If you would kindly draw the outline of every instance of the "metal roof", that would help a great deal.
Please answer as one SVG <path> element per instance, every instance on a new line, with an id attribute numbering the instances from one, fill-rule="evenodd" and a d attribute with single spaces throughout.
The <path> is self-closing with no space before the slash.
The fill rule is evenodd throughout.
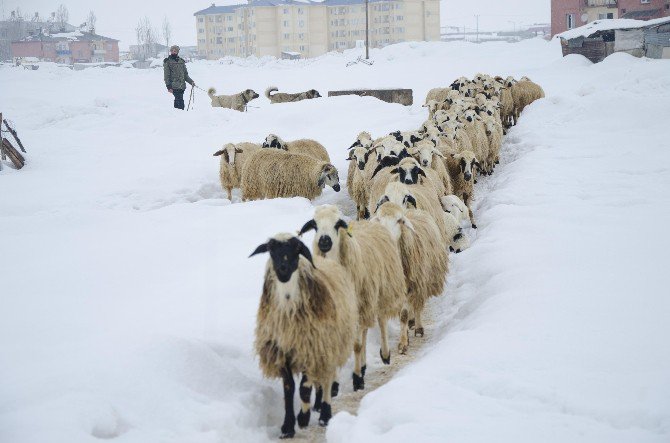
<path id="1" fill-rule="evenodd" d="M 74 41 L 98 41 L 102 40 L 105 41 L 118 42 L 119 40 L 87 32 L 75 31 L 72 32 L 30 35 L 20 40 L 21 42 L 28 41 L 61 41 L 65 40 Z"/>
<path id="2" fill-rule="evenodd" d="M 641 20 L 648 19 L 658 16 L 662 9 L 651 9 L 649 10 L 645 10 L 631 11 L 624 14 L 621 18 L 628 19 L 636 19 Z"/>

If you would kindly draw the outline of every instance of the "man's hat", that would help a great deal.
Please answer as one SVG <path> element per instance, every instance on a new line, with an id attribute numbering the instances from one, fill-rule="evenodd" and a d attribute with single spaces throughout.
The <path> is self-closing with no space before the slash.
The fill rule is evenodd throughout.
<path id="1" fill-rule="evenodd" d="M 172 45 L 170 48 L 170 52 L 175 51 L 178 53 L 180 51 L 180 47 L 177 45 Z"/>

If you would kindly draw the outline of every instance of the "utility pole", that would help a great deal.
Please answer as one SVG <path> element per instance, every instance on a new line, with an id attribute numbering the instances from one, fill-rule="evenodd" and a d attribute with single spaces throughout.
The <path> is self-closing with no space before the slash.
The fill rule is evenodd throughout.
<path id="1" fill-rule="evenodd" d="M 366 50 L 366 60 L 370 59 L 369 58 L 369 0 L 365 0 L 365 8 L 366 30 L 366 38 L 365 42 Z"/>
<path id="2" fill-rule="evenodd" d="M 476 19 L 476 42 L 479 43 L 479 15 L 475 15 Z"/>

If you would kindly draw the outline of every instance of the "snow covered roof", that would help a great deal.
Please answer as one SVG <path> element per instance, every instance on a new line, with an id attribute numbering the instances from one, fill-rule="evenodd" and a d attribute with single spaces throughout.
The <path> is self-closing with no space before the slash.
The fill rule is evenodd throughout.
<path id="1" fill-rule="evenodd" d="M 252 0 L 251 2 L 247 3 L 223 6 L 217 6 L 213 4 L 208 8 L 195 12 L 193 16 L 202 15 L 221 14 L 234 13 L 237 9 L 245 7 L 259 7 L 291 5 L 314 5 L 337 6 L 342 6 L 359 4 L 363 4 L 365 0 L 325 0 L 321 1 L 303 0 Z M 369 0 L 370 3 L 385 1 L 388 0 Z"/>
<path id="2" fill-rule="evenodd" d="M 599 32 L 615 30 L 638 29 L 665 23 L 670 23 L 670 17 L 666 17 L 648 21 L 628 19 L 611 19 L 597 20 L 580 27 L 558 34 L 557 37 L 568 40 L 581 37 L 586 38 L 591 36 Z"/>
<path id="3" fill-rule="evenodd" d="M 19 41 L 61 41 L 65 40 L 74 41 L 98 41 L 102 40 L 107 41 L 118 41 L 118 40 L 103 36 L 88 32 L 83 32 L 79 30 L 71 32 L 67 32 L 44 34 L 30 35 Z"/>

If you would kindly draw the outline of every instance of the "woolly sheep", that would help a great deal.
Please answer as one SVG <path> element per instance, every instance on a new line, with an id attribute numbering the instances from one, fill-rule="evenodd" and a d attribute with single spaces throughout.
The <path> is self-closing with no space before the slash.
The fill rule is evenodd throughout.
<path id="1" fill-rule="evenodd" d="M 283 379 L 285 415 L 280 438 L 290 438 L 294 436 L 296 418 L 293 405 L 295 386 L 294 373 L 303 372 L 299 390 L 302 407 L 297 417 L 299 427 L 307 427 L 310 417 L 310 398 L 312 385 L 330 387 L 335 379 L 337 370 L 345 364 L 351 352 L 357 318 L 354 288 L 343 267 L 331 260 L 313 259 L 307 247 L 297 238 L 290 234 L 278 234 L 256 248 L 252 255 L 269 252 L 270 256 L 266 265 L 263 288 L 257 315 L 254 346 L 264 377 Z M 319 424 L 326 426 L 332 416 L 331 399 L 331 389 L 323 389 L 324 397 L 320 409 Z"/>
<path id="2" fill-rule="evenodd" d="M 372 155 L 374 151 L 365 149 L 364 147 L 356 147 L 350 150 L 348 160 L 350 161 L 347 180 L 348 192 L 357 207 L 357 216 L 359 219 L 364 218 L 367 201 L 367 187 L 368 181 L 365 172 L 365 168 L 370 156 Z"/>
<path id="3" fill-rule="evenodd" d="M 476 229 L 477 227 L 475 223 L 473 212 L 471 207 L 471 203 L 474 197 L 474 177 L 476 169 L 481 166 L 475 154 L 471 151 L 450 153 L 447 157 L 447 165 L 452 183 L 453 187 L 453 194 L 460 198 L 468 208 L 472 227 Z"/>
<path id="4" fill-rule="evenodd" d="M 414 312 L 408 312 L 404 308 L 400 318 L 414 314 L 416 328 L 414 334 L 424 336 L 424 331 L 421 316 L 426 301 L 429 297 L 441 295 L 443 291 L 448 269 L 448 255 L 447 250 L 441 243 L 434 241 L 439 235 L 435 222 L 431 216 L 424 211 L 417 209 L 407 210 L 392 202 L 386 202 L 380 206 L 372 221 L 380 223 L 387 228 L 399 246 L 402 263 L 408 291 L 407 296 L 409 307 Z M 408 328 L 401 322 L 401 335 L 398 349 L 402 353 L 406 352 L 408 344 Z"/>
<path id="5" fill-rule="evenodd" d="M 485 167 L 484 170 L 486 173 L 490 172 L 488 166 L 485 162 L 489 154 L 489 142 L 484 124 L 478 114 L 474 110 L 469 110 L 465 112 L 464 118 L 465 116 L 464 128 L 468 135 L 472 143 L 472 150 L 478 159 L 481 159 Z"/>
<path id="6" fill-rule="evenodd" d="M 226 191 L 228 200 L 232 200 L 232 189 L 240 187 L 241 181 L 242 170 L 249 157 L 254 152 L 260 149 L 260 145 L 249 143 L 240 143 L 236 145 L 229 143 L 212 155 L 217 156 L 221 156 L 219 174 L 222 188 Z"/>
<path id="7" fill-rule="evenodd" d="M 332 164 L 306 155 L 291 153 L 276 149 L 262 149 L 253 153 L 247 161 L 242 172 L 241 187 L 244 200 L 252 200 L 301 196 L 311 200 L 320 195 L 326 185 L 330 186 L 338 193 L 340 189 L 338 172 Z"/>
<path id="8" fill-rule="evenodd" d="M 511 88 L 511 92 L 514 104 L 514 120 L 517 121 L 522 111 L 529 105 L 535 101 L 545 97 L 545 93 L 541 87 L 535 83 L 527 79 L 526 80 L 522 80 L 514 84 Z"/>
<path id="9" fill-rule="evenodd" d="M 367 330 L 379 324 L 381 336 L 380 356 L 384 364 L 390 364 L 390 351 L 388 345 L 387 321 L 399 315 L 405 301 L 406 291 L 402 265 L 398 248 L 390 233 L 380 225 L 367 222 L 345 222 L 340 211 L 335 205 L 325 205 L 316 208 L 313 219 L 307 222 L 300 231 L 300 235 L 311 230 L 316 231 L 312 249 L 318 255 L 335 261 L 340 264 L 347 270 L 354 285 L 358 303 L 358 329 L 354 345 L 355 364 L 353 374 L 353 391 L 363 389 L 366 364 L 366 344 Z"/>
<path id="10" fill-rule="evenodd" d="M 427 140 L 423 140 L 415 144 L 415 146 L 409 152 L 419 163 L 423 168 L 430 168 L 435 171 L 442 182 L 444 186 L 444 194 L 451 194 L 452 190 L 451 181 L 444 162 L 445 156 L 436 148 L 436 144 L 432 141 Z"/>
<path id="11" fill-rule="evenodd" d="M 262 148 L 276 148 L 293 153 L 308 155 L 318 160 L 321 160 L 330 163 L 330 159 L 325 147 L 315 140 L 307 139 L 303 139 L 287 142 L 282 139 L 278 136 L 274 134 L 269 134 L 262 144 Z"/>

